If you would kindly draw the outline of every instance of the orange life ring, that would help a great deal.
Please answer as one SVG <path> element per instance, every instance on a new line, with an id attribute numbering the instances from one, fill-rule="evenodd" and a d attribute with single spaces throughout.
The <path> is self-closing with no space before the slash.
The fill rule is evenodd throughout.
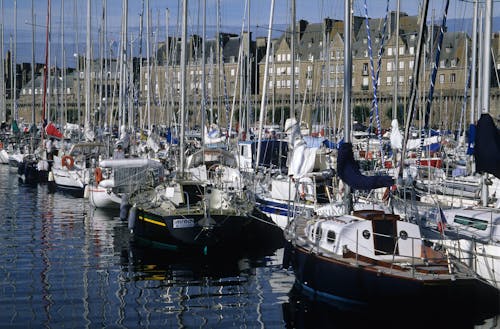
<path id="1" fill-rule="evenodd" d="M 72 156 L 68 155 L 64 155 L 62 158 L 62 166 L 65 167 L 65 165 L 68 169 L 72 169 L 74 165 L 74 160 Z"/>
<path id="2" fill-rule="evenodd" d="M 94 172 L 94 176 L 96 184 L 98 184 L 103 180 L 102 169 L 100 167 L 96 167 Z"/>

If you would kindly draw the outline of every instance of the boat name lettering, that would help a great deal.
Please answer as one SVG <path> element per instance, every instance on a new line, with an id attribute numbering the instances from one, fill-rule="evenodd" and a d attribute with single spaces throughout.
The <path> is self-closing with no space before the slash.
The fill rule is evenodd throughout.
<path id="1" fill-rule="evenodd" d="M 194 219 L 192 218 L 180 218 L 178 219 L 174 219 L 173 222 L 173 228 L 184 228 L 193 227 L 194 225 Z"/>

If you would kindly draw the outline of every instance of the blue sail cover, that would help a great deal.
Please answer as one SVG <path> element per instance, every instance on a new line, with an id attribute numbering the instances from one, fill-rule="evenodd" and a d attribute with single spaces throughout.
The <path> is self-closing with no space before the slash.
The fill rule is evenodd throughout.
<path id="1" fill-rule="evenodd" d="M 474 153 L 474 147 L 476 132 L 476 127 L 474 124 L 470 124 L 469 129 L 468 144 L 467 151 L 467 155 L 473 155 Z"/>
<path id="2" fill-rule="evenodd" d="M 500 178 L 500 136 L 499 131 L 490 115 L 486 113 L 483 113 L 478 122 L 476 131 L 474 151 L 474 156 L 476 163 L 476 171 L 480 173 L 489 173 L 494 175 L 495 177 Z"/>
<path id="3" fill-rule="evenodd" d="M 360 171 L 359 164 L 355 161 L 352 149 L 352 143 L 344 143 L 339 146 L 337 165 L 337 174 L 343 181 L 353 189 L 358 190 L 369 190 L 384 187 L 388 187 L 394 184 L 393 178 L 390 176 L 364 176 Z"/>

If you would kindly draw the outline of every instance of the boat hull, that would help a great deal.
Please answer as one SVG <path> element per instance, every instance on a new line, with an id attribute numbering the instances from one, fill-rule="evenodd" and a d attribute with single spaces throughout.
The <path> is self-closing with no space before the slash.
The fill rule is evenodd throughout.
<path id="1" fill-rule="evenodd" d="M 249 216 L 229 214 L 213 213 L 207 219 L 203 213 L 182 214 L 176 213 L 166 216 L 161 216 L 143 209 L 136 209 L 128 216 L 133 216 L 134 222 L 131 228 L 133 232 L 134 239 L 145 244 L 173 251 L 203 254 L 242 250 L 251 252 L 265 249 L 274 250 L 283 246 L 284 240 L 282 230 L 272 223 L 269 218 L 256 209 Z"/>
<path id="2" fill-rule="evenodd" d="M 89 187 L 89 201 L 92 206 L 96 208 L 116 209 L 120 208 L 121 201 L 121 197 L 114 193 L 112 190 L 93 185 Z"/>
<path id="3" fill-rule="evenodd" d="M 296 278 L 296 283 L 305 295 L 329 302 L 336 302 L 352 306 L 367 305 L 377 305 L 381 303 L 399 304 L 409 300 L 438 300 L 442 303 L 465 303 L 472 306 L 471 301 L 476 301 L 483 305 L 498 310 L 499 304 L 499 290 L 484 282 L 473 277 L 457 279 L 452 278 L 439 280 L 432 279 L 428 280 L 424 279 L 404 277 L 379 271 L 363 265 L 356 265 L 336 257 L 328 257 L 312 252 L 306 248 L 287 242 L 285 248 L 284 267 L 293 266 Z"/>

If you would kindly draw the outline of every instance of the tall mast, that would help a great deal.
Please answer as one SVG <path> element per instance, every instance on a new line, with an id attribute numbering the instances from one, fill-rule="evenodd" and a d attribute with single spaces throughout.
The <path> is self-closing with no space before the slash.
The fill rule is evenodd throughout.
<path id="1" fill-rule="evenodd" d="M 202 16 L 203 14 L 202 31 L 202 66 L 201 71 L 202 69 L 201 96 L 201 125 L 200 123 L 201 129 L 201 145 L 205 146 L 205 142 L 206 108 L 206 89 L 205 85 L 206 75 L 205 71 L 206 65 L 205 38 L 206 40 L 206 0 L 203 0 L 203 11 Z"/>
<path id="2" fill-rule="evenodd" d="M 259 162 L 261 151 L 261 145 L 263 125 L 265 114 L 264 116 L 266 105 L 266 98 L 268 87 L 268 73 L 269 59 L 272 55 L 270 49 L 271 51 L 271 40 L 272 30 L 274 11 L 274 0 L 271 0 L 271 8 L 269 20 L 269 24 L 265 60 L 264 76 L 262 88 L 261 104 L 260 111 L 259 121 L 258 136 L 257 150 L 255 162 L 255 170 L 257 170 Z"/>
<path id="3" fill-rule="evenodd" d="M 31 67 L 32 95 L 32 115 L 31 119 L 32 126 L 36 127 L 35 108 L 36 99 L 35 98 L 35 34 L 36 18 L 34 12 L 34 0 L 32 0 L 31 3 L 31 9 L 32 23 L 33 21 L 32 28 L 32 46 L 31 61 L 32 69 Z M 33 129 L 32 133 L 32 137 L 34 137 L 35 131 L 37 130 Z M 32 144 L 32 148 L 33 150 L 33 146 Z"/>
<path id="4" fill-rule="evenodd" d="M 6 99 L 5 78 L 4 45 L 4 4 L 3 0 L 0 0 L 1 6 L 0 34 L 0 92 L 0 120 L 5 123 L 6 119 L 6 103 L 5 105 Z"/>
<path id="5" fill-rule="evenodd" d="M 492 0 L 486 0 L 485 15 L 485 26 L 483 36 L 484 40 L 483 55 L 483 74 L 482 105 L 481 114 L 489 114 L 490 98 L 490 76 L 491 68 L 490 70 L 491 60 L 491 29 L 492 21 L 493 5 Z M 482 194 L 481 192 L 482 205 L 486 207 L 488 204 L 488 187 L 486 183 L 487 173 L 484 173 L 482 177 Z"/>
<path id="6" fill-rule="evenodd" d="M 146 81 L 147 85 L 147 95 L 146 110 L 148 128 L 151 132 L 152 125 L 151 127 L 151 115 L 150 111 L 151 111 L 150 107 L 151 95 L 150 89 L 151 89 L 151 72 L 150 49 L 150 13 L 149 0 L 146 0 L 146 51 L 147 73 L 147 77 Z"/>
<path id="7" fill-rule="evenodd" d="M 291 11 L 291 44 L 290 48 L 291 52 L 291 73 L 292 75 L 291 80 L 290 103 L 290 118 L 295 118 L 295 60 L 295 54 L 296 32 L 296 11 L 295 0 L 293 0 L 291 6 L 292 6 Z M 300 127 L 300 121 L 299 124 Z"/>
<path id="8" fill-rule="evenodd" d="M 17 2 L 18 1 L 14 0 L 14 39 L 12 59 L 12 65 L 13 83 L 13 87 L 11 90 L 13 118 L 18 121 L 17 97 Z"/>
<path id="9" fill-rule="evenodd" d="M 414 113 L 417 94 L 418 84 L 420 73 L 421 55 L 422 57 L 423 45 L 424 33 L 426 24 L 428 8 L 429 4 L 429 0 L 425 0 L 422 9 L 420 20 L 419 37 L 417 43 L 417 48 L 415 56 L 413 78 L 411 82 L 410 98 L 408 106 L 408 110 L 409 112 L 406 120 L 405 125 L 404 139 L 401 152 L 401 158 L 398 175 L 399 179 L 402 179 L 403 175 L 404 162 L 403 160 L 406 154 L 407 142 L 409 136 L 409 132 L 411 124 L 411 119 Z"/>
<path id="10" fill-rule="evenodd" d="M 397 119 L 398 96 L 399 74 L 399 47 L 400 13 L 400 0 L 397 0 L 396 21 L 396 30 L 395 34 L 396 40 L 395 66 L 395 75 L 393 83 L 394 83 L 393 105 L 392 112 L 392 120 Z"/>
<path id="11" fill-rule="evenodd" d="M 476 71 L 477 59 L 477 45 L 478 11 L 478 0 L 475 0 L 474 5 L 473 23 L 472 32 L 472 48 L 471 71 L 471 93 L 470 116 L 470 122 L 472 125 L 475 121 L 475 109 L 476 99 L 475 101 L 476 93 L 476 75 L 477 69 Z"/>
<path id="12" fill-rule="evenodd" d="M 186 97 L 186 75 L 187 45 L 187 4 L 188 0 L 184 0 L 183 3 L 182 15 L 183 15 L 182 27 L 181 40 L 181 57 L 180 61 L 181 67 L 181 83 L 180 90 L 181 94 L 180 103 L 180 138 L 179 142 L 180 150 L 179 152 L 180 158 L 179 168 L 181 177 L 185 176 L 184 175 L 184 146 L 185 124 Z"/>
<path id="13" fill-rule="evenodd" d="M 86 33 L 86 53 L 85 76 L 85 85 L 86 89 L 85 98 L 85 122 L 84 120 L 85 129 L 90 129 L 90 120 L 91 102 L 90 95 L 91 89 L 90 80 L 91 58 L 91 0 L 87 0 L 87 10 Z"/>
<path id="14" fill-rule="evenodd" d="M 49 67 L 49 36 L 50 30 L 49 32 L 50 12 L 50 0 L 48 0 L 47 3 L 47 8 L 46 31 L 45 60 L 44 71 L 43 89 L 42 108 L 42 122 L 46 119 L 47 97 L 47 84 Z"/>
<path id="15" fill-rule="evenodd" d="M 351 142 L 351 99 L 352 77 L 352 63 L 351 40 L 351 20 L 352 4 L 351 0 L 345 0 L 344 3 L 344 94 L 343 98 L 344 110 L 344 140 L 347 144 Z M 345 183 L 345 194 L 346 198 L 345 202 L 346 206 L 346 213 L 349 215 L 353 208 L 350 187 Z"/>

